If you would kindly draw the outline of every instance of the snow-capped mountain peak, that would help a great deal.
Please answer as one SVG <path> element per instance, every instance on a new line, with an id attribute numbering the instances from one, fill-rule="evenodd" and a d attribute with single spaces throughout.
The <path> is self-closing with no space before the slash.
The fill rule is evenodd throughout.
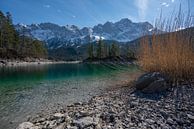
<path id="1" fill-rule="evenodd" d="M 99 24 L 93 27 L 94 28 L 88 27 L 80 28 L 74 25 L 72 25 L 60 26 L 56 24 L 50 23 L 33 24 L 29 25 L 19 24 L 15 25 L 16 30 L 18 31 L 20 35 L 24 35 L 29 36 L 33 38 L 39 39 L 39 40 L 47 42 L 48 45 L 53 44 L 54 40 L 64 44 L 70 43 L 69 44 L 83 43 L 87 43 L 92 40 L 93 41 L 99 40 L 100 38 L 104 40 L 115 40 L 121 42 L 125 42 L 133 40 L 140 37 L 144 34 L 151 34 L 154 29 L 152 25 L 150 23 L 146 22 L 135 23 L 130 20 L 131 19 L 125 18 L 119 21 L 114 23 L 109 21 L 103 24 Z M 58 47 L 62 45 L 57 43 L 54 45 L 58 44 Z"/>

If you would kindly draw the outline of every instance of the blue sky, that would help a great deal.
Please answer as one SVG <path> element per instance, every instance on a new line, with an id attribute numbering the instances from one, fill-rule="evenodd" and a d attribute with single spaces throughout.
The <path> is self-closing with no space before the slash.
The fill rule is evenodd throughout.
<path id="1" fill-rule="evenodd" d="M 135 22 L 148 21 L 153 24 L 155 17 L 156 19 L 159 15 L 162 8 L 165 17 L 168 17 L 173 11 L 179 7 L 181 1 L 183 10 L 187 11 L 188 5 L 186 0 L 0 0 L 0 9 L 4 12 L 10 11 L 13 16 L 13 21 L 15 24 L 18 23 L 28 24 L 46 22 L 57 23 L 55 24 L 64 25 L 68 24 L 70 25 L 74 24 L 80 27 L 89 26 L 93 26 L 99 23 L 104 23 L 107 21 L 115 22 L 123 18 L 128 18 Z M 194 0 L 190 0 L 191 11 L 194 15 Z"/>

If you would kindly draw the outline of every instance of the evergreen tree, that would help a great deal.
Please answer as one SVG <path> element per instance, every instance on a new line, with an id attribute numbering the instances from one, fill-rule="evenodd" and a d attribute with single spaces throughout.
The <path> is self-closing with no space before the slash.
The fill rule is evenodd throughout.
<path id="1" fill-rule="evenodd" d="M 103 56 L 104 54 L 104 50 L 103 52 L 104 45 L 102 40 L 100 36 L 100 40 L 98 41 L 97 52 L 97 58 L 101 59 L 105 56 Z"/>
<path id="2" fill-rule="evenodd" d="M 116 57 L 116 47 L 115 43 L 112 43 L 111 48 L 111 57 Z"/>
<path id="3" fill-rule="evenodd" d="M 105 43 L 104 46 L 104 57 L 109 57 L 109 47 L 107 43 Z"/>
<path id="4" fill-rule="evenodd" d="M 111 45 L 108 45 L 108 57 L 111 57 Z"/>
<path id="5" fill-rule="evenodd" d="M 4 47 L 3 46 L 3 25 L 4 21 L 2 20 L 4 20 L 4 16 L 2 12 L 0 10 L 0 48 Z"/>
<path id="6" fill-rule="evenodd" d="M 129 47 L 128 48 L 127 53 L 127 57 L 130 58 L 135 58 L 135 55 L 133 50 Z"/>
<path id="7" fill-rule="evenodd" d="M 94 57 L 94 46 L 92 42 L 91 43 L 91 39 L 89 39 L 88 51 L 88 55 L 90 59 L 93 59 Z"/>
<path id="8" fill-rule="evenodd" d="M 119 49 L 119 47 L 116 43 L 112 43 L 111 48 L 111 57 L 115 57 L 114 58 L 119 56 L 120 54 Z"/>
<path id="9" fill-rule="evenodd" d="M 6 45 L 5 46 L 6 36 L 6 18 L 2 12 L 0 10 L 0 41 L 1 39 L 0 44 L 1 48 L 4 49 L 4 48 Z"/>
<path id="10" fill-rule="evenodd" d="M 11 16 L 10 12 L 6 12 L 6 17 L 9 24 L 12 24 L 12 14 Z"/>
<path id="11" fill-rule="evenodd" d="M 42 58 L 46 57 L 47 53 L 47 51 L 45 47 L 42 42 L 25 37 L 23 33 L 23 35 L 22 38 L 20 38 L 14 27 L 12 23 L 12 17 L 10 13 L 6 13 L 7 15 L 5 16 L 0 10 L 0 58 L 18 58 L 23 57 L 21 58 L 29 57 Z"/>
<path id="12" fill-rule="evenodd" d="M 94 58 L 94 54 L 93 49 L 94 51 L 93 43 L 90 43 L 89 45 L 88 52 L 89 58 L 92 59 Z"/>

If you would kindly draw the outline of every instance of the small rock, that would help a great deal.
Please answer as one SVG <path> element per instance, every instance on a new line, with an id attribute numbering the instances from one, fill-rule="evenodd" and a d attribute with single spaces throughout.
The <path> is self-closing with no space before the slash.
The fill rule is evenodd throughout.
<path id="1" fill-rule="evenodd" d="M 52 128 L 53 128 L 57 125 L 56 120 L 51 121 L 49 123 L 49 127 Z"/>
<path id="2" fill-rule="evenodd" d="M 83 103 L 79 102 L 74 103 L 75 106 L 81 105 Z"/>
<path id="3" fill-rule="evenodd" d="M 79 127 L 83 128 L 88 127 L 92 125 L 96 125 L 98 123 L 95 123 L 92 117 L 83 117 L 83 118 L 76 120 L 73 121 L 73 124 L 78 126 Z"/>
<path id="4" fill-rule="evenodd" d="M 115 117 L 112 115 L 110 115 L 109 122 L 111 123 L 115 122 Z"/>
<path id="5" fill-rule="evenodd" d="M 35 122 L 39 123 L 43 122 L 47 119 L 44 118 L 41 118 Z"/>
<path id="6" fill-rule="evenodd" d="M 79 118 L 84 117 L 90 116 L 94 113 L 91 113 L 87 111 L 80 111 L 77 117 Z"/>
<path id="7" fill-rule="evenodd" d="M 61 118 L 66 116 L 65 115 L 61 113 L 55 113 L 53 116 L 57 118 Z"/>
<path id="8" fill-rule="evenodd" d="M 154 120 L 150 119 L 148 119 L 144 120 L 150 124 L 154 124 L 156 122 Z"/>
<path id="9" fill-rule="evenodd" d="M 187 114 L 187 116 L 191 122 L 194 122 L 194 116 L 190 114 Z"/>
<path id="10" fill-rule="evenodd" d="M 132 108 L 136 107 L 137 105 L 138 107 L 138 102 L 137 101 L 134 101 L 130 102 L 130 103 L 129 107 Z"/>
<path id="11" fill-rule="evenodd" d="M 54 128 L 55 129 L 65 129 L 65 123 L 63 123 Z"/>
<path id="12" fill-rule="evenodd" d="M 176 119 L 176 121 L 179 126 L 183 126 L 183 125 L 185 122 L 179 119 Z"/>
<path id="13" fill-rule="evenodd" d="M 30 122 L 24 122 L 20 124 L 16 129 L 37 129 L 39 128 Z"/>
<path id="14" fill-rule="evenodd" d="M 76 126 L 72 126 L 68 125 L 67 128 L 68 129 L 80 129 Z M 63 127 L 63 129 L 64 129 L 64 128 Z M 66 128 L 65 127 L 65 129 L 66 129 Z"/>
<path id="15" fill-rule="evenodd" d="M 170 117 L 169 119 L 168 117 L 167 122 L 169 125 L 173 125 L 174 123 L 174 122 Z"/>
<path id="16" fill-rule="evenodd" d="M 101 125 L 99 124 L 97 124 L 95 128 L 98 129 L 102 129 Z"/>
<path id="17" fill-rule="evenodd" d="M 103 121 L 108 122 L 106 123 L 111 123 L 115 122 L 115 116 L 111 114 L 107 113 L 102 113 L 100 116 L 100 117 L 102 120 Z"/>
<path id="18" fill-rule="evenodd" d="M 68 123 L 71 123 L 72 122 L 72 118 L 67 115 L 65 120 L 67 124 Z"/>
<path id="19" fill-rule="evenodd" d="M 160 113 L 166 120 L 168 117 L 168 115 L 165 111 L 161 110 Z"/>

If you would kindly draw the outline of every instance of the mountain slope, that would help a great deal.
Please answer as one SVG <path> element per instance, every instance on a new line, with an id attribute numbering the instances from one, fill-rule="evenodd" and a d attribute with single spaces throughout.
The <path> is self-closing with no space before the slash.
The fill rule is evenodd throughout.
<path id="1" fill-rule="evenodd" d="M 54 48 L 58 48 L 67 44 L 79 44 L 88 43 L 91 36 L 91 40 L 94 41 L 98 40 L 101 37 L 106 40 L 113 40 L 121 42 L 124 42 L 131 41 L 142 36 L 144 35 L 142 34 L 151 34 L 151 33 L 154 29 L 152 25 L 150 23 L 146 22 L 134 23 L 130 20 L 126 18 L 125 19 L 121 19 L 120 21 L 114 23 L 110 22 L 106 22 L 105 24 L 99 24 L 93 27 L 94 28 L 87 27 L 81 28 L 81 29 L 74 25 L 69 26 L 69 25 L 64 26 L 60 26 L 52 23 L 46 23 L 27 25 L 19 24 L 15 25 L 16 30 L 18 31 L 20 35 L 23 35 L 31 37 L 46 42 L 49 48 L 54 49 Z M 56 40 L 58 41 L 56 44 Z"/>

